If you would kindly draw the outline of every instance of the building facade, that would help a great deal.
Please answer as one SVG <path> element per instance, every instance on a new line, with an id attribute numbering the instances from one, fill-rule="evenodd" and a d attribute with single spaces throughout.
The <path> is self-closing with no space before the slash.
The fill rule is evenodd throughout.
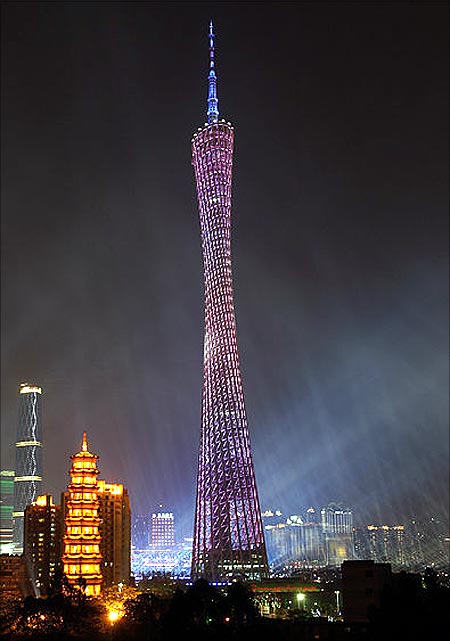
<path id="1" fill-rule="evenodd" d="M 351 510 L 342 508 L 332 504 L 319 511 L 310 506 L 299 514 L 284 516 L 280 510 L 267 510 L 262 514 L 267 549 L 272 573 L 286 573 L 302 567 L 313 567 L 340 566 L 344 560 L 350 560 L 354 559 L 353 515 Z"/>
<path id="2" fill-rule="evenodd" d="M 174 514 L 171 512 L 160 512 L 152 514 L 151 523 L 151 544 L 152 548 L 161 550 L 173 548 L 175 544 L 175 527 Z"/>
<path id="3" fill-rule="evenodd" d="M 231 248 L 231 196 L 234 130 L 231 124 L 219 119 L 214 53 L 214 36 L 211 22 L 209 34 L 209 61 L 207 123 L 195 133 L 192 142 L 192 160 L 196 180 L 203 256 L 205 309 L 204 322 L 204 363 L 201 431 L 199 453 L 192 567 L 192 578 L 203 577 L 212 581 L 238 576 L 257 579 L 268 574 L 268 566 L 259 503 L 250 444 L 237 342 L 233 292 Z"/>
<path id="4" fill-rule="evenodd" d="M 48 596 L 57 571 L 61 569 L 62 541 L 62 531 L 61 506 L 55 505 L 51 495 L 38 496 L 35 502 L 25 508 L 24 523 L 24 557 L 27 570 L 35 596 Z"/>
<path id="5" fill-rule="evenodd" d="M 406 553 L 405 536 L 405 525 L 399 525 L 389 526 L 387 525 L 369 525 L 363 528 L 357 528 L 354 533 L 355 541 L 355 552 L 358 559 L 370 559 L 380 563 L 389 563 L 394 567 L 401 567 L 407 564 L 408 556 Z"/>
<path id="6" fill-rule="evenodd" d="M 64 502 L 65 526 L 63 562 L 63 571 L 71 585 L 77 588 L 84 588 L 86 596 L 95 596 L 100 593 L 103 579 L 101 570 L 102 558 L 100 549 L 101 539 L 99 530 L 100 524 L 97 478 L 98 474 L 97 464 L 98 456 L 89 452 L 86 431 L 83 435 L 81 451 L 71 457 L 72 465 L 70 472 L 71 480 Z"/>
<path id="7" fill-rule="evenodd" d="M 15 472 L 11 470 L 2 470 L 0 473 L 0 554 L 10 554 L 13 550 L 13 523 L 14 495 L 14 482 Z"/>
<path id="8" fill-rule="evenodd" d="M 0 599 L 21 599 L 29 596 L 33 596 L 33 592 L 26 568 L 23 556 L 6 554 L 0 554 Z"/>
<path id="9" fill-rule="evenodd" d="M 19 554 L 23 553 L 24 514 L 26 506 L 32 504 L 41 493 L 42 479 L 42 434 L 41 401 L 42 388 L 28 383 L 22 383 L 19 390 L 19 412 L 16 447 L 16 463 L 14 485 L 13 536 L 13 545 L 14 553 Z"/>
<path id="10" fill-rule="evenodd" d="M 344 623 L 368 624 L 371 610 L 380 608 L 383 590 L 392 583 L 392 572 L 390 564 L 378 564 L 371 560 L 353 560 L 342 563 L 342 590 Z"/>
<path id="11" fill-rule="evenodd" d="M 145 550 L 149 548 L 150 542 L 150 517 L 143 515 L 134 515 L 132 520 L 131 533 L 131 539 L 133 548 L 137 550 Z"/>
<path id="12" fill-rule="evenodd" d="M 99 525 L 100 541 L 100 549 L 102 560 L 103 587 L 108 587 L 122 583 L 129 584 L 131 572 L 131 517 L 128 491 L 120 484 L 109 484 L 102 480 L 98 480 L 97 487 L 100 521 Z"/>
<path id="13" fill-rule="evenodd" d="M 326 566 L 340 566 L 343 561 L 354 559 L 353 519 L 352 510 L 333 504 L 329 504 L 326 508 L 322 508 L 320 514 L 326 554 Z"/>

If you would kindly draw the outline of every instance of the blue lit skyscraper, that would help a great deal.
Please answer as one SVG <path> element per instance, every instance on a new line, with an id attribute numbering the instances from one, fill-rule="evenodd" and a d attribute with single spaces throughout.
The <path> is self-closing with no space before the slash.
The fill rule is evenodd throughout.
<path id="1" fill-rule="evenodd" d="M 16 462 L 14 484 L 13 537 L 13 549 L 15 554 L 23 554 L 24 519 L 25 508 L 36 500 L 37 496 L 41 494 L 42 476 L 42 436 L 41 413 L 41 399 L 42 389 L 38 386 L 22 383 L 19 390 L 19 412 L 16 447 Z"/>

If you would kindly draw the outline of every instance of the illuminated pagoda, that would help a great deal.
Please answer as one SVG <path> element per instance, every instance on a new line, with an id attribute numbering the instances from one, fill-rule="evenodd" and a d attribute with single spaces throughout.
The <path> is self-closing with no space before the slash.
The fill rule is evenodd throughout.
<path id="1" fill-rule="evenodd" d="M 194 136 L 192 142 L 192 159 L 196 180 L 203 256 L 205 309 L 204 364 L 201 432 L 199 452 L 192 567 L 192 579 L 203 577 L 211 581 L 228 580 L 233 577 L 243 577 L 258 580 L 268 574 L 268 564 L 250 444 L 237 344 L 233 294 L 231 248 L 231 196 L 234 129 L 230 123 L 219 119 L 214 53 L 214 36 L 212 23 L 209 25 L 209 66 L 207 112 L 207 122 Z"/>
<path id="2" fill-rule="evenodd" d="M 85 586 L 85 595 L 94 596 L 100 594 L 102 583 L 101 563 L 102 557 L 100 550 L 101 538 L 99 531 L 100 520 L 99 513 L 99 501 L 97 491 L 97 479 L 98 473 L 97 464 L 98 456 L 89 452 L 86 434 L 84 431 L 81 451 L 72 456 L 71 481 L 68 487 L 68 496 L 65 507 L 65 528 L 63 561 L 65 574 L 70 584 L 79 587 Z"/>

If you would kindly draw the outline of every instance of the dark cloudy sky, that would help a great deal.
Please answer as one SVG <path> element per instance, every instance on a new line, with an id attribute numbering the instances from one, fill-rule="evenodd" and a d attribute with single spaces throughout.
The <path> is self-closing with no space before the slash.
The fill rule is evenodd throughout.
<path id="1" fill-rule="evenodd" d="M 338 499 L 353 507 L 357 520 L 398 522 L 417 514 L 448 514 L 448 10 L 446 3 L 308 3 L 110 2 L 6 3 L 2 5 L 2 329 L 1 373 L 2 467 L 13 467 L 19 383 L 26 380 L 43 386 L 45 489 L 57 495 L 68 482 L 69 455 L 78 450 L 83 430 L 87 430 L 92 450 L 99 454 L 101 477 L 128 486 L 134 512 L 150 510 L 160 503 L 175 511 L 188 535 L 193 514 L 200 421 L 203 321 L 201 248 L 190 148 L 191 135 L 205 121 L 208 20 L 215 19 L 220 113 L 235 126 L 233 245 L 237 328 L 254 460 L 262 508 L 278 506 L 290 513 Z"/>

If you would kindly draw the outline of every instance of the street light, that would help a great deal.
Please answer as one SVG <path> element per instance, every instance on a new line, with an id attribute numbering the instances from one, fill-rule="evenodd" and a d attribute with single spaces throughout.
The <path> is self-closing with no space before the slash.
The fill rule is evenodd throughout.
<path id="1" fill-rule="evenodd" d="M 114 631 L 115 623 L 120 619 L 121 615 L 118 610 L 110 609 L 108 612 L 108 618 L 110 625 L 110 630 L 111 634 L 110 635 L 111 641 L 113 641 L 114 637 Z"/>
<path id="2" fill-rule="evenodd" d="M 301 609 L 304 610 L 304 602 L 306 597 L 304 593 L 297 593 L 297 598 L 298 605 L 299 609 L 301 605 Z"/>
<path id="3" fill-rule="evenodd" d="M 115 610 L 110 610 L 108 614 L 108 617 L 111 624 L 114 625 L 114 624 L 119 618 L 119 613 Z"/>
<path id="4" fill-rule="evenodd" d="M 335 590 L 336 600 L 336 607 L 337 615 L 339 615 L 340 611 L 340 592 L 339 590 Z"/>

